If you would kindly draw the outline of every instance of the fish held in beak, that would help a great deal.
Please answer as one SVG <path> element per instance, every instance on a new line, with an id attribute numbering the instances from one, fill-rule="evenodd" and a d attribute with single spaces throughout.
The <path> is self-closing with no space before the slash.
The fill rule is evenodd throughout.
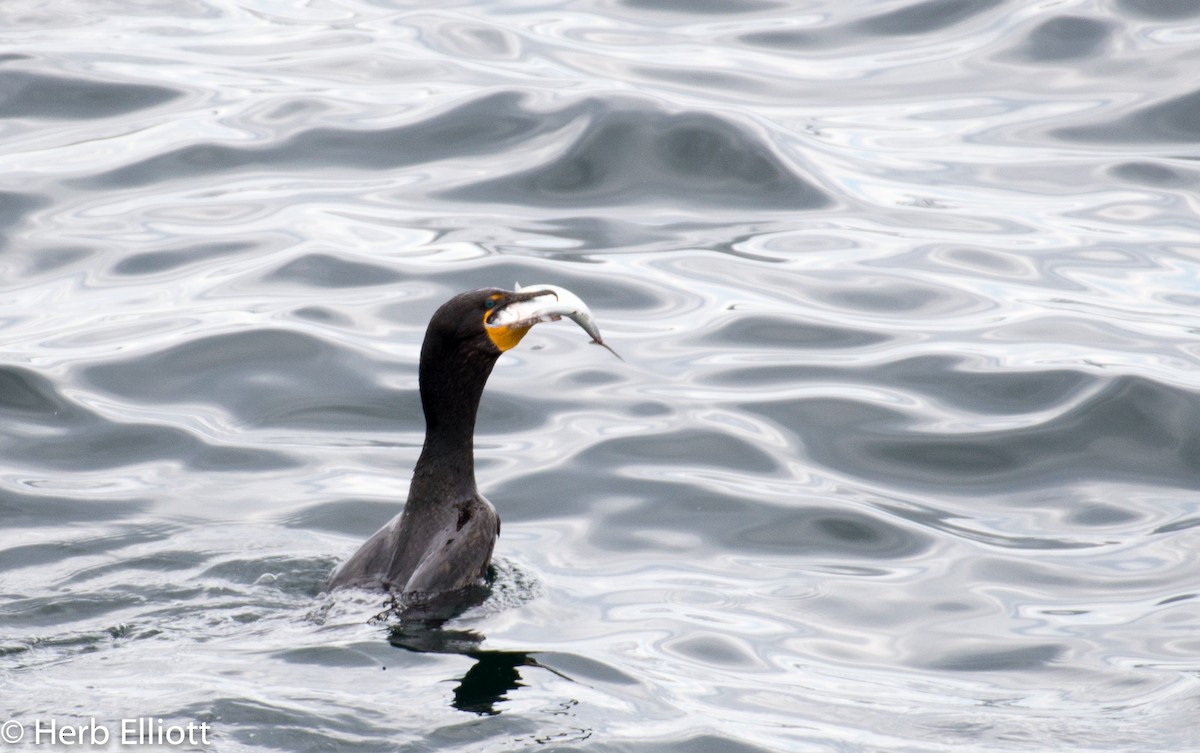
<path id="1" fill-rule="evenodd" d="M 594 318 L 587 306 L 578 296 L 562 287 L 546 284 L 522 286 L 517 284 L 515 290 L 521 298 L 508 304 L 487 319 L 486 325 L 490 328 L 505 328 L 509 330 L 526 329 L 539 322 L 554 321 L 566 317 L 574 321 L 591 336 L 593 342 L 605 348 L 620 360 L 625 360 L 604 342 Z"/>

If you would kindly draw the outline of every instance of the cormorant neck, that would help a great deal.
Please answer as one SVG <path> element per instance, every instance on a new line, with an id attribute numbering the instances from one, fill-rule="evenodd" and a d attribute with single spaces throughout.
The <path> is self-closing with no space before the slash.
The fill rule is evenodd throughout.
<path id="1" fill-rule="evenodd" d="M 474 472 L 473 439 L 477 411 L 483 390 L 499 353 L 485 352 L 471 346 L 469 341 L 449 342 L 427 334 L 422 350 L 419 368 L 419 387 L 426 424 L 426 433 L 422 452 L 416 464 L 409 499 L 434 501 L 446 498 L 458 498 L 477 494 Z"/>

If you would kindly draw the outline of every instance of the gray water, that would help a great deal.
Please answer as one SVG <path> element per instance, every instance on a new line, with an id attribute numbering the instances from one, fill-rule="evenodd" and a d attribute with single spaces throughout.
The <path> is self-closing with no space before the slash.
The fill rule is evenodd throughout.
<path id="1" fill-rule="evenodd" d="M 1200 586 L 1194 553 L 1200 544 L 1200 232 L 1200 6 L 1192 0 L 609 1 L 406 4 L 377 1 L 3 2 L 0 13 L 0 712 L 5 750 L 136 749 L 48 739 L 47 724 L 98 725 L 117 734 L 127 718 L 208 726 L 208 742 L 166 747 L 223 751 L 602 751 L 706 753 L 781 751 L 1185 751 L 1200 748 Z M 327 573 L 400 508 L 424 430 L 415 386 L 418 350 L 429 314 L 455 291 L 520 282 L 562 284 L 589 302 L 621 363 L 568 323 L 541 325 L 497 364 L 480 410 L 478 480 L 504 521 L 491 597 L 435 634 L 405 634 L 376 594 L 320 594 Z"/>

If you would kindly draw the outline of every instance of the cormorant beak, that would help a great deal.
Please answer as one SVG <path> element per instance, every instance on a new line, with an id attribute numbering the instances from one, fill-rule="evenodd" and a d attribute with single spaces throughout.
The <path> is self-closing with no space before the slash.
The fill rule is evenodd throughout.
<path id="1" fill-rule="evenodd" d="M 492 342 L 502 351 L 515 347 L 532 326 L 540 322 L 558 320 L 565 316 L 573 320 L 592 337 L 592 341 L 603 346 L 620 359 L 619 355 L 604 343 L 590 310 L 578 296 L 563 288 L 547 284 L 524 286 L 518 284 L 514 293 L 509 295 L 501 307 L 490 312 L 485 319 L 485 328 Z"/>

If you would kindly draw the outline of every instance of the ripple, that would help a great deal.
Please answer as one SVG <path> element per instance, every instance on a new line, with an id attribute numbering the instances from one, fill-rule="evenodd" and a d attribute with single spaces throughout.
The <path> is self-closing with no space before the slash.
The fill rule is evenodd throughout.
<path id="1" fill-rule="evenodd" d="M 47 380 L 31 371 L 17 367 L 0 368 L 0 405 L 8 412 L 18 412 L 23 415 L 53 416 L 64 410 L 65 404 Z"/>
<path id="2" fill-rule="evenodd" d="M 937 31 L 964 21 L 994 8 L 994 4 L 985 0 L 926 0 L 877 15 L 856 24 L 856 31 L 882 36 L 915 35 Z"/>
<path id="3" fill-rule="evenodd" d="M 1044 669 L 1055 662 L 1066 649 L 1060 644 L 1044 644 L 1010 649 L 997 649 L 991 646 L 974 649 L 948 649 L 941 658 L 932 658 L 929 665 L 933 668 L 957 672 L 978 672 L 1019 670 L 1024 671 Z"/>
<path id="4" fill-rule="evenodd" d="M 1093 57 L 1107 45 L 1112 34 L 1112 25 L 1087 17 L 1081 16 L 1061 15 L 1044 21 L 1030 31 L 1024 48 L 1014 53 L 1018 59 L 1033 62 L 1054 62 Z"/>
<path id="5" fill-rule="evenodd" d="M 198 470 L 263 470 L 293 466 L 294 462 L 281 453 L 266 450 L 214 445 L 186 430 L 157 424 L 113 421 L 62 396 L 46 378 L 24 369 L 3 369 L 3 381 L 13 388 L 15 406 L 19 411 L 0 434 L 6 446 L 6 454 L 12 461 L 40 468 L 69 468 L 73 470 L 95 470 L 151 461 L 178 461 Z M 28 441 L 36 437 L 43 438 L 41 442 Z"/>
<path id="6" fill-rule="evenodd" d="M 118 275 L 139 275 L 156 274 L 171 271 L 197 263 L 244 252 L 256 247 L 252 244 L 243 242 L 211 242 L 177 249 L 148 252 L 127 255 L 113 267 L 113 272 Z"/>
<path id="7" fill-rule="evenodd" d="M 315 504 L 298 511 L 288 513 L 280 519 L 280 524 L 292 527 L 332 531 L 362 538 L 366 538 L 373 534 L 387 521 L 397 513 L 398 502 L 382 502 L 370 500 L 340 499 L 335 501 Z"/>
<path id="8" fill-rule="evenodd" d="M 705 333 L 702 338 L 704 345 L 777 347 L 784 346 L 795 348 L 855 348 L 873 345 L 886 341 L 887 337 L 882 334 L 834 326 L 809 323 L 786 317 L 762 315 L 742 315 L 712 331 Z"/>
<path id="9" fill-rule="evenodd" d="M 77 560 L 99 555 L 106 555 L 150 542 L 164 541 L 173 533 L 173 529 L 163 525 L 147 526 L 124 525 L 112 528 L 111 532 L 69 537 L 70 558 Z M 62 561 L 61 544 L 56 541 L 13 546 L 0 551 L 0 563 L 9 571 L 42 566 L 51 563 L 61 566 Z M 29 624 L 35 623 L 44 615 L 73 609 L 70 605 L 75 596 L 57 596 L 34 597 L 21 604 L 12 607 L 12 614 L 29 611 Z M 78 594 L 80 608 L 87 609 L 93 604 L 100 610 L 103 599 L 89 594 Z"/>
<path id="10" fill-rule="evenodd" d="M 1194 17 L 1200 15 L 1200 9 L 1188 0 L 1117 0 L 1117 7 L 1125 11 L 1136 15 L 1165 20 L 1173 20 Z"/>
<path id="11" fill-rule="evenodd" d="M 444 194 L 448 198 L 493 202 L 503 196 L 503 202 L 567 207 L 651 203 L 775 209 L 817 209 L 829 203 L 825 194 L 804 179 L 759 135 L 729 120 L 704 113 L 669 113 L 640 100 L 588 99 L 556 112 L 554 118 L 567 124 L 578 121 L 582 127 L 550 162 L 500 178 L 480 181 Z"/>
<path id="12" fill-rule="evenodd" d="M 9 528 L 51 527 L 130 519 L 147 512 L 153 504 L 146 500 L 125 500 L 106 498 L 102 500 L 49 496 L 38 494 L 30 494 L 0 487 L 0 509 Z"/>
<path id="13" fill-rule="evenodd" d="M 810 452 L 823 463 L 874 478 L 923 486 L 983 489 L 1022 488 L 1077 474 L 1108 479 L 1162 483 L 1193 489 L 1200 464 L 1200 446 L 1187 426 L 1197 418 L 1193 393 L 1144 379 L 1126 377 L 1109 380 L 1085 399 L 1028 426 L 1009 429 L 945 433 L 922 431 L 904 411 L 830 398 L 766 402 L 745 406 L 750 410 L 772 419 L 800 434 Z"/>
<path id="14" fill-rule="evenodd" d="M 1192 170 L 1188 170 L 1155 162 L 1140 161 L 1117 164 L 1109 168 L 1110 174 L 1119 179 L 1156 186 L 1183 187 L 1196 186 L 1200 181 L 1200 177 Z"/>
<path id="15" fill-rule="evenodd" d="M 252 426 L 319 426 L 352 428 L 389 427 L 419 418 L 415 390 L 401 392 L 380 386 L 367 375 L 376 370 L 369 359 L 308 334 L 284 330 L 233 332 L 194 339 L 167 349 L 88 368 L 84 376 L 94 386 L 124 398 L 163 403 L 206 403 L 220 407 L 242 424 Z"/>
<path id="16" fill-rule="evenodd" d="M 737 537 L 749 551 L 758 551 L 774 549 L 844 558 L 853 561 L 880 560 L 916 557 L 928 551 L 934 544 L 931 537 L 861 513 L 805 507 L 794 510 L 776 511 L 770 515 L 759 515 L 767 520 L 739 531 Z"/>
<path id="17" fill-rule="evenodd" d="M 117 116 L 161 105 L 181 96 L 181 91 L 154 85 L 88 80 L 77 77 L 51 76 L 15 70 L 0 70 L 0 118 L 26 117 L 52 119 L 87 120 Z"/>
<path id="18" fill-rule="evenodd" d="M 421 23 L 421 19 L 410 16 L 405 20 L 419 25 L 425 30 L 422 36 L 430 47 L 456 57 L 466 57 L 485 60 L 515 60 L 520 57 L 523 45 L 519 36 L 500 26 L 433 16 L 425 23 Z"/>
<path id="19" fill-rule="evenodd" d="M 16 225 L 21 222 L 31 213 L 50 204 L 49 197 L 38 194 L 32 194 L 7 191 L 0 191 L 0 231 Z M 6 233 L 0 232 L 0 249 L 4 248 L 8 242 Z"/>
<path id="20" fill-rule="evenodd" d="M 1058 128 L 1051 131 L 1052 136 L 1070 141 L 1117 143 L 1155 143 L 1172 142 L 1193 143 L 1200 135 L 1200 91 L 1193 91 L 1186 94 L 1132 108 L 1128 114 L 1102 122 Z"/>
<path id="21" fill-rule="evenodd" d="M 607 440 L 593 445 L 588 452 L 591 461 L 617 467 L 628 467 L 634 464 L 645 463 L 657 466 L 680 464 L 689 465 L 694 464 L 708 468 L 727 468 L 753 474 L 768 474 L 779 469 L 774 460 L 749 442 L 739 440 L 724 434 L 693 429 L 664 434 Z"/>
<path id="22" fill-rule="evenodd" d="M 289 170 L 337 167 L 371 171 L 390 170 L 433 161 L 500 151 L 554 127 L 558 118 L 546 118 L 520 107 L 521 95 L 515 92 L 500 92 L 470 100 L 436 116 L 426 117 L 414 123 L 383 129 L 314 128 L 302 131 L 272 146 L 241 147 L 207 143 L 178 148 L 113 170 L 76 180 L 78 186 L 91 189 L 122 189 L 253 168 L 273 168 Z"/>
<path id="23" fill-rule="evenodd" d="M 674 0 L 620 0 L 621 4 L 627 7 L 642 10 L 660 11 L 675 14 L 693 14 L 697 16 L 753 13 L 784 8 L 785 4 L 768 0 L 699 0 L 687 3 L 679 3 Z"/>
<path id="24" fill-rule="evenodd" d="M 309 254 L 283 265 L 268 276 L 268 281 L 332 288 L 383 285 L 394 283 L 402 279 L 398 273 L 386 267 L 379 265 L 344 260 L 328 254 Z"/>

